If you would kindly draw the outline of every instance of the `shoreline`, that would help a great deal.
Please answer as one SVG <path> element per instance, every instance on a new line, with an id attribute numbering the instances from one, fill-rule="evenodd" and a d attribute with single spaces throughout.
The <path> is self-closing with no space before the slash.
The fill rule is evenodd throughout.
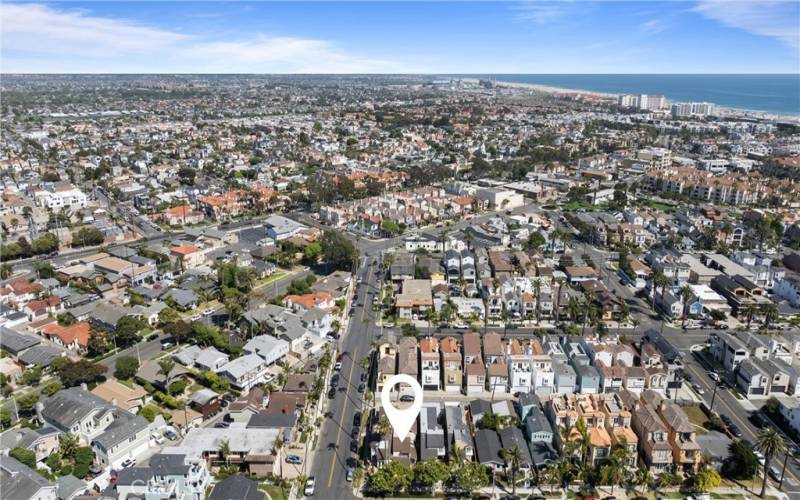
<path id="1" fill-rule="evenodd" d="M 571 96 L 580 95 L 597 99 L 615 100 L 621 95 L 627 95 L 623 93 L 613 93 L 594 91 L 583 89 L 572 89 L 532 83 L 512 82 L 497 80 L 495 84 L 499 87 L 521 90 L 527 90 L 560 96 Z M 788 120 L 794 122 L 800 123 L 800 113 L 794 114 L 777 113 L 768 111 L 751 109 L 737 108 L 722 105 L 714 103 L 722 117 L 731 116 L 745 116 L 749 115 L 767 119 Z M 478 83 L 479 79 L 475 78 L 466 78 L 461 80 Z M 673 101 L 676 102 L 685 102 L 683 101 Z"/>

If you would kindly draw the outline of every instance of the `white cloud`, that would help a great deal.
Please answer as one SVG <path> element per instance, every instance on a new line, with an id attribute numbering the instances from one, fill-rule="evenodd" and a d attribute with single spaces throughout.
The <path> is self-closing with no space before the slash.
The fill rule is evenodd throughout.
<path id="1" fill-rule="evenodd" d="M 566 14 L 567 8 L 565 2 L 547 1 L 529 1 L 514 6 L 515 18 L 518 21 L 529 21 L 538 24 L 546 24 L 552 22 Z"/>
<path id="2" fill-rule="evenodd" d="M 651 35 L 656 34 L 665 30 L 666 28 L 665 23 L 660 19 L 652 19 L 639 24 L 639 32 L 644 34 Z"/>
<path id="3" fill-rule="evenodd" d="M 386 72 L 392 69 L 391 62 L 359 57 L 340 49 L 331 41 L 259 34 L 236 40 L 217 40 L 213 36 L 180 33 L 122 19 L 95 16 L 84 10 L 65 10 L 37 4 L 3 4 L 0 8 L 0 25 L 4 72 L 174 72 L 313 73 L 353 73 Z"/>
<path id="4" fill-rule="evenodd" d="M 795 1 L 753 0 L 746 1 L 734 0 L 701 0 L 693 10 L 726 26 L 741 29 L 754 34 L 774 38 L 794 49 L 800 48 L 800 2 Z"/>

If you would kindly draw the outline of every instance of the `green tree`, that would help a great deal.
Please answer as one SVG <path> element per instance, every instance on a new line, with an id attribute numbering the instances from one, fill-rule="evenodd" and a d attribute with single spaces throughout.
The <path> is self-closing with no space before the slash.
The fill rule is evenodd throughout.
<path id="1" fill-rule="evenodd" d="M 525 246 L 528 249 L 538 250 L 546 244 L 546 240 L 544 236 L 540 232 L 536 231 L 531 233 L 528 238 Z"/>
<path id="2" fill-rule="evenodd" d="M 96 364 L 84 359 L 73 361 L 65 359 L 56 364 L 55 370 L 62 383 L 66 387 L 71 387 L 79 385 L 82 383 L 89 383 L 95 381 L 95 379 L 107 371 L 106 367 L 102 365 Z"/>
<path id="3" fill-rule="evenodd" d="M 57 380 L 50 380 L 42 387 L 41 392 L 46 396 L 51 396 L 59 391 L 63 389 L 63 385 Z"/>
<path id="4" fill-rule="evenodd" d="M 0 279 L 6 279 L 8 278 L 12 275 L 13 271 L 13 267 L 11 264 L 7 263 L 3 263 L 0 267 Z"/>
<path id="5" fill-rule="evenodd" d="M 127 315 L 119 319 L 113 333 L 116 340 L 117 347 L 123 349 L 131 346 L 140 341 L 139 332 L 148 325 L 145 321 L 137 316 Z"/>
<path id="6" fill-rule="evenodd" d="M 729 454 L 723 465 L 722 471 L 725 476 L 732 479 L 743 480 L 751 479 L 756 473 L 759 466 L 758 458 L 751 447 L 745 442 L 741 440 L 735 440 L 729 445 L 728 450 Z"/>
<path id="7" fill-rule="evenodd" d="M 357 250 L 351 241 L 345 237 L 342 233 L 328 230 L 324 232 L 321 242 L 323 250 L 323 260 L 335 269 L 349 271 L 353 269 L 357 264 L 359 255 Z"/>
<path id="8" fill-rule="evenodd" d="M 448 465 L 441 460 L 424 460 L 416 463 L 413 467 L 413 472 L 415 481 L 420 484 L 431 487 L 448 479 L 450 475 L 450 471 Z"/>
<path id="9" fill-rule="evenodd" d="M 8 429 L 13 423 L 11 410 L 6 407 L 0 407 L 0 427 L 3 429 Z"/>
<path id="10" fill-rule="evenodd" d="M 514 446 L 513 448 L 505 448 L 501 449 L 500 454 L 506 464 L 506 468 L 511 471 L 512 496 L 516 497 L 517 481 L 517 474 L 519 473 L 522 461 L 522 452 L 518 447 Z"/>
<path id="11" fill-rule="evenodd" d="M 30 414 L 34 412 L 36 405 L 39 401 L 40 397 L 38 393 L 34 391 L 32 391 L 16 396 L 16 400 L 18 411 L 26 414 Z"/>
<path id="12" fill-rule="evenodd" d="M 760 430 L 757 435 L 757 439 L 755 447 L 763 454 L 765 459 L 763 469 L 763 479 L 761 491 L 759 496 L 763 498 L 765 494 L 769 467 L 771 460 L 777 455 L 785 452 L 785 443 L 783 439 L 774 427 L 767 427 Z"/>
<path id="13" fill-rule="evenodd" d="M 307 263 L 312 265 L 317 263 L 319 259 L 323 252 L 322 247 L 319 242 L 312 242 L 307 245 L 303 251 L 303 260 Z"/>
<path id="14" fill-rule="evenodd" d="M 67 433 L 60 436 L 59 443 L 59 451 L 62 457 L 66 459 L 70 459 L 74 458 L 77 453 L 79 446 L 79 442 L 77 437 L 71 433 Z"/>
<path id="15" fill-rule="evenodd" d="M 693 485 L 696 490 L 703 492 L 710 491 L 720 486 L 721 482 L 721 478 L 718 472 L 706 464 L 703 465 L 703 466 L 694 477 Z"/>
<path id="16" fill-rule="evenodd" d="M 28 466 L 29 467 L 34 470 L 36 469 L 36 457 L 35 452 L 26 448 L 12 448 L 9 452 L 9 456 Z"/>
<path id="17" fill-rule="evenodd" d="M 779 312 L 777 307 L 774 303 L 770 302 L 763 305 L 761 309 L 761 313 L 764 318 L 764 322 L 763 325 L 765 329 L 769 329 L 770 325 L 777 320 L 779 316 Z"/>
<path id="18" fill-rule="evenodd" d="M 72 234 L 72 247 L 87 246 L 95 246 L 103 244 L 105 237 L 103 233 L 98 229 L 94 227 L 83 227 L 76 232 Z"/>
<path id="19" fill-rule="evenodd" d="M 368 485 L 368 489 L 373 495 L 383 497 L 390 496 L 403 491 L 408 487 L 413 477 L 413 472 L 409 467 L 399 462 L 394 461 L 390 461 L 370 475 Z"/>
<path id="20" fill-rule="evenodd" d="M 159 367 L 158 374 L 164 375 L 165 379 L 164 387 L 169 387 L 171 378 L 171 374 L 175 366 L 175 362 L 170 358 L 164 358 L 158 361 Z"/>
<path id="21" fill-rule="evenodd" d="M 41 367 L 34 367 L 32 368 L 26 369 L 21 378 L 21 382 L 26 385 L 31 386 L 37 386 L 41 381 L 43 375 Z"/>
<path id="22" fill-rule="evenodd" d="M 180 316 L 178 312 L 174 309 L 170 307 L 166 307 L 161 311 L 159 312 L 158 317 L 159 324 L 164 325 L 175 322 L 180 320 Z"/>
<path id="23" fill-rule="evenodd" d="M 490 483 L 489 474 L 485 466 L 477 462 L 468 461 L 462 464 L 453 474 L 453 478 L 462 491 L 469 492 L 476 491 L 489 485 Z"/>
<path id="24" fill-rule="evenodd" d="M 129 356 L 122 356 L 117 359 L 115 363 L 115 377 L 119 379 L 128 380 L 135 376 L 140 366 L 138 361 L 136 358 Z"/>

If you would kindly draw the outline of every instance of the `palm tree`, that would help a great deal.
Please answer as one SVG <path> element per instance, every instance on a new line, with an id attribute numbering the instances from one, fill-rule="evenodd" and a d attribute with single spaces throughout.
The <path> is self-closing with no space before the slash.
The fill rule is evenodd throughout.
<path id="1" fill-rule="evenodd" d="M 643 466 L 636 470 L 635 479 L 635 484 L 639 485 L 644 487 L 642 493 L 646 492 L 652 480 L 652 475 L 647 467 Z"/>
<path id="2" fill-rule="evenodd" d="M 577 323 L 577 319 L 580 314 L 582 310 L 581 305 L 578 300 L 571 296 L 567 305 L 567 309 L 568 315 L 573 323 Z"/>
<path id="3" fill-rule="evenodd" d="M 600 469 L 600 475 L 604 483 L 611 483 L 611 496 L 614 492 L 615 485 L 620 484 L 625 480 L 627 463 L 627 456 L 628 452 L 627 443 L 616 443 L 612 446 L 610 455 Z"/>
<path id="4" fill-rule="evenodd" d="M 556 327 L 559 323 L 560 315 L 560 303 L 562 288 L 564 283 L 564 279 L 560 278 L 555 278 L 554 281 L 557 286 L 557 292 L 555 308 L 555 321 Z"/>
<path id="5" fill-rule="evenodd" d="M 758 312 L 756 308 L 753 304 L 749 304 L 743 309 L 742 314 L 746 316 L 747 326 L 748 331 L 750 328 L 753 316 Z"/>
<path id="6" fill-rule="evenodd" d="M 231 452 L 230 444 L 228 439 L 220 441 L 220 453 L 222 454 L 226 464 L 226 468 L 229 464 L 229 456 Z"/>
<path id="7" fill-rule="evenodd" d="M 631 333 L 635 334 L 636 332 L 636 330 L 641 323 L 641 321 L 637 319 L 635 317 L 631 319 L 631 323 L 633 326 L 633 332 Z"/>
<path id="8" fill-rule="evenodd" d="M 171 373 L 176 363 L 170 358 L 165 358 L 158 361 L 159 369 L 157 374 L 163 374 L 165 378 L 165 389 L 168 389 L 170 383 L 171 377 Z"/>
<path id="9" fill-rule="evenodd" d="M 655 309 L 655 294 L 657 289 L 661 288 L 662 297 L 666 287 L 669 283 L 669 279 L 663 272 L 658 271 L 653 274 L 652 279 L 652 301 L 651 306 L 654 311 Z"/>
<path id="10" fill-rule="evenodd" d="M 61 436 L 59 442 L 59 451 L 62 457 L 68 458 L 73 457 L 76 453 L 79 447 L 79 442 L 77 437 L 70 433 L 66 433 Z"/>
<path id="11" fill-rule="evenodd" d="M 590 443 L 588 425 L 581 415 L 576 422 L 575 428 L 580 435 L 581 463 L 582 467 L 585 471 L 587 459 L 589 454 Z"/>
<path id="12" fill-rule="evenodd" d="M 761 309 L 762 314 L 764 317 L 764 328 L 769 329 L 770 324 L 776 320 L 777 320 L 779 313 L 777 306 L 771 302 L 770 303 L 764 304 Z"/>
<path id="13" fill-rule="evenodd" d="M 501 449 L 500 453 L 506 464 L 510 468 L 511 472 L 512 492 L 512 496 L 516 498 L 516 476 L 519 471 L 522 459 L 522 454 L 520 450 L 516 445 L 512 448 L 505 448 Z"/>
<path id="14" fill-rule="evenodd" d="M 767 476 L 770 463 L 773 457 L 785 451 L 785 443 L 780 435 L 774 427 L 767 427 L 758 432 L 755 448 L 763 454 L 765 459 L 764 463 L 762 488 L 759 496 L 763 498 L 766 490 Z"/>
<path id="15" fill-rule="evenodd" d="M 687 302 L 692 298 L 694 294 L 689 286 L 685 286 L 680 289 L 680 294 L 682 305 L 683 314 L 682 315 L 682 328 L 685 328 L 686 322 L 688 315 Z"/>
<path id="16" fill-rule="evenodd" d="M 376 429 L 383 439 L 388 433 L 391 429 L 391 425 L 387 417 L 384 415 L 380 417 L 376 426 Z"/>
<path id="17" fill-rule="evenodd" d="M 284 444 L 281 433 L 276 437 L 273 443 L 273 450 L 279 463 L 279 475 L 282 481 L 283 480 L 282 467 L 281 450 Z"/>
<path id="18" fill-rule="evenodd" d="M 540 323 L 541 311 L 540 303 L 541 299 L 541 283 L 538 279 L 534 281 L 535 298 L 536 302 L 535 307 L 535 313 L 537 325 Z"/>

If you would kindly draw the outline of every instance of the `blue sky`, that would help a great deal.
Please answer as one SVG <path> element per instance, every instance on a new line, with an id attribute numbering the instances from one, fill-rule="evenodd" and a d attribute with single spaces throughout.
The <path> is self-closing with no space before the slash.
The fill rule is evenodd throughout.
<path id="1" fill-rule="evenodd" d="M 521 2 L 314 2 L 4 2 L 0 9 L 1 50 L 0 71 L 44 73 L 165 72 L 316 73 L 800 73 L 800 1 L 749 0 L 643 1 L 537 1 Z"/>

